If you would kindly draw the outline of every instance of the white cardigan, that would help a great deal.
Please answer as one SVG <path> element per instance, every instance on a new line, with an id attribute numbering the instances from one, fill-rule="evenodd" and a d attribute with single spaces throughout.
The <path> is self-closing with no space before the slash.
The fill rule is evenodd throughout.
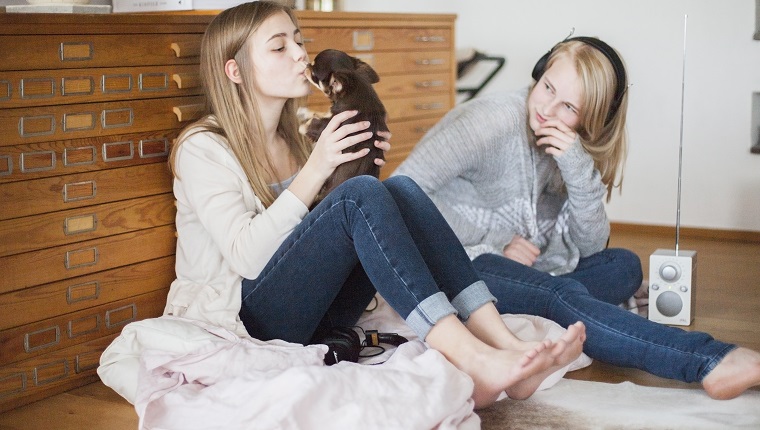
<path id="1" fill-rule="evenodd" d="M 241 282 L 244 277 L 250 279 L 256 278 L 284 240 L 309 212 L 307 206 L 288 190 L 284 191 L 269 208 L 265 209 L 261 201 L 254 193 L 239 163 L 223 137 L 209 132 L 199 132 L 186 139 L 179 149 L 175 165 L 176 173 L 173 190 L 177 203 L 176 226 L 178 235 L 175 267 L 177 279 L 171 285 L 164 314 L 202 321 L 230 330 L 241 336 L 249 336 L 238 316 L 241 305 Z"/>

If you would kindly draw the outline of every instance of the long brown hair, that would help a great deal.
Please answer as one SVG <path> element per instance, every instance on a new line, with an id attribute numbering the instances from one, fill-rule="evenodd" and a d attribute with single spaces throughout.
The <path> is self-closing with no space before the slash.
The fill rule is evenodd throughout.
<path id="1" fill-rule="evenodd" d="M 264 130 L 253 88 L 251 73 L 241 73 L 243 82 L 239 85 L 231 81 L 225 73 L 224 68 L 227 61 L 234 58 L 241 70 L 250 70 L 253 66 L 247 49 L 251 36 L 267 18 L 281 12 L 286 12 L 294 24 L 298 27 L 297 19 L 290 8 L 279 3 L 264 0 L 242 4 L 225 10 L 215 17 L 207 28 L 201 41 L 200 70 L 201 79 L 206 101 L 206 115 L 183 130 L 176 140 L 169 158 L 169 163 L 174 175 L 178 177 L 176 169 L 176 156 L 183 141 L 195 133 L 206 131 L 217 134 L 225 139 L 241 165 L 255 194 L 267 208 L 275 198 L 268 181 L 275 177 L 272 161 L 264 144 Z M 292 99 L 285 103 L 277 129 L 278 134 L 284 139 L 299 166 L 303 166 L 308 158 L 311 150 L 311 143 L 298 132 L 299 123 L 296 114 L 300 100 Z"/>
<path id="2" fill-rule="evenodd" d="M 563 56 L 572 60 L 581 81 L 583 96 L 580 123 L 577 130 L 583 147 L 591 155 L 607 189 L 607 202 L 611 199 L 612 190 L 616 187 L 622 188 L 624 165 L 627 154 L 627 144 L 626 122 L 628 99 L 628 91 L 624 91 L 614 115 L 608 120 L 609 114 L 617 86 L 615 71 L 611 63 L 598 49 L 580 41 L 568 41 L 554 48 L 545 68 L 550 67 L 558 57 Z"/>

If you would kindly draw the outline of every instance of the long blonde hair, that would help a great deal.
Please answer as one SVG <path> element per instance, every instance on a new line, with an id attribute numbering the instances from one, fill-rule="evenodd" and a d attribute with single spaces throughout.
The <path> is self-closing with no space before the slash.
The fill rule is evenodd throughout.
<path id="1" fill-rule="evenodd" d="M 272 204 L 275 198 L 268 181 L 275 177 L 273 163 L 264 145 L 265 139 L 262 121 L 253 89 L 255 84 L 251 73 L 241 73 L 243 82 L 239 85 L 231 81 L 225 73 L 224 67 L 228 60 L 235 59 L 240 69 L 246 71 L 253 67 L 247 46 L 252 35 L 267 18 L 281 12 L 286 12 L 294 24 L 298 27 L 297 19 L 290 8 L 279 3 L 263 0 L 243 4 L 225 10 L 215 17 L 207 28 L 201 41 L 200 74 L 206 101 L 206 114 L 201 119 L 185 128 L 175 141 L 169 159 L 170 167 L 176 177 L 176 157 L 182 142 L 195 133 L 206 131 L 218 134 L 225 139 L 241 165 L 254 192 L 266 208 Z M 300 100 L 290 99 L 285 103 L 276 131 L 285 141 L 299 166 L 303 166 L 308 158 L 311 150 L 311 144 L 298 131 L 299 123 L 296 114 Z"/>
<path id="2" fill-rule="evenodd" d="M 607 201 L 610 201 L 613 188 L 618 187 L 622 190 L 623 173 L 627 150 L 626 122 L 628 99 L 628 91 L 624 90 L 614 113 L 609 117 L 618 83 L 614 69 L 609 59 L 597 49 L 581 41 L 571 40 L 560 44 L 554 48 L 546 66 L 547 70 L 560 55 L 572 60 L 581 81 L 583 97 L 580 124 L 577 130 L 583 147 L 593 158 L 596 169 L 601 173 L 602 182 L 607 186 Z"/>

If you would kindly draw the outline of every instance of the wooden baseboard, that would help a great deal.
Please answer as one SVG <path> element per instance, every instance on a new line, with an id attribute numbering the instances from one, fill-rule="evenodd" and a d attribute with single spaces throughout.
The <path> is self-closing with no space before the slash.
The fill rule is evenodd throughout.
<path id="1" fill-rule="evenodd" d="M 760 231 L 748 231 L 728 230 L 685 227 L 680 228 L 680 238 L 706 239 L 722 241 L 730 241 L 743 242 L 760 243 Z M 617 223 L 612 222 L 611 229 L 612 234 L 619 233 L 636 234 L 656 236 L 671 236 L 675 237 L 675 226 L 643 225 L 639 224 Z"/>

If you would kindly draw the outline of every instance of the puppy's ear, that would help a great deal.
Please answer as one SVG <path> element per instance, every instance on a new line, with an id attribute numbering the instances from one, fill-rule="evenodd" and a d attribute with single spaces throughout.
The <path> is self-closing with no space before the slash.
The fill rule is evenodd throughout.
<path id="1" fill-rule="evenodd" d="M 354 63 L 354 68 L 359 76 L 367 81 L 372 84 L 379 82 L 380 79 L 379 76 L 370 65 L 355 57 L 351 57 Z"/>
<path id="2" fill-rule="evenodd" d="M 340 93 L 343 89 L 344 85 L 342 81 L 339 73 L 333 73 L 330 78 L 330 82 L 329 86 L 331 95 L 335 95 Z"/>

